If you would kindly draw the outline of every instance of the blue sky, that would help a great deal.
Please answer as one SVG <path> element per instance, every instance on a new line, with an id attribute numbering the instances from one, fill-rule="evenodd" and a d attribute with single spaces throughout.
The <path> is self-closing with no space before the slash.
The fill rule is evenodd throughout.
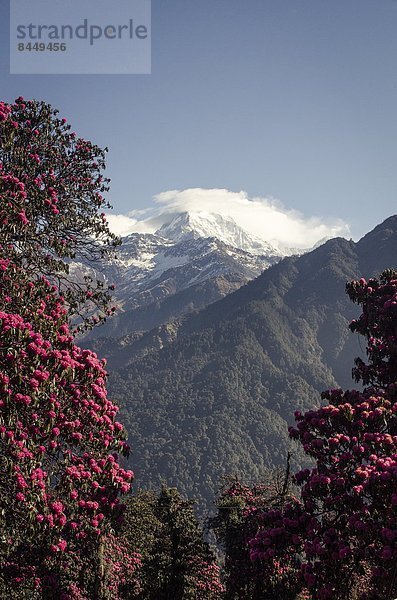
<path id="1" fill-rule="evenodd" d="M 152 0 L 152 75 L 33 75 L 9 75 L 9 1 L 0 0 L 0 99 L 9 101 L 20 95 L 45 100 L 58 107 L 79 134 L 109 148 L 108 171 L 112 179 L 110 199 L 117 214 L 152 206 L 152 197 L 168 190 L 192 188 L 222 188 L 235 192 L 246 190 L 248 197 L 275 197 L 288 209 L 299 211 L 307 218 L 315 216 L 328 220 L 341 219 L 349 224 L 355 239 L 396 211 L 397 167 L 397 0 Z"/>

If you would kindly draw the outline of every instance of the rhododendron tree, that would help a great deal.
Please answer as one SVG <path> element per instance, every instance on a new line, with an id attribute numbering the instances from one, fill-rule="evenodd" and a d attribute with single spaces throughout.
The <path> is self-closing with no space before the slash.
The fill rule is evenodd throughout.
<path id="1" fill-rule="evenodd" d="M 294 577 L 294 565 L 287 561 L 274 561 L 268 574 L 264 577 L 264 564 L 251 558 L 249 543 L 263 523 L 263 515 L 266 510 L 279 511 L 287 502 L 296 501 L 292 493 L 288 467 L 284 473 L 282 469 L 272 470 L 269 474 L 266 483 L 249 486 L 235 478 L 226 480 L 216 501 L 217 515 L 210 520 L 210 525 L 224 553 L 223 578 L 225 582 L 225 599 L 230 600 L 248 598 L 257 598 L 294 600 L 301 587 Z"/>
<path id="2" fill-rule="evenodd" d="M 59 286 L 63 285 L 70 310 L 81 317 L 80 321 L 87 325 L 109 314 L 110 291 L 102 281 L 93 281 L 88 277 L 75 281 L 69 275 L 69 259 L 95 261 L 108 254 L 119 241 L 109 230 L 105 215 L 101 210 L 110 206 L 105 200 L 104 195 L 108 190 L 109 179 L 103 177 L 106 151 L 84 139 L 77 137 L 65 120 L 58 117 L 58 110 L 43 102 L 25 100 L 21 97 L 11 104 L 0 102 L 0 242 L 6 255 L 29 270 L 31 275 L 46 275 Z"/>
<path id="3" fill-rule="evenodd" d="M 58 554 L 78 548 L 82 542 L 87 545 L 109 527 L 109 518 L 117 515 L 120 509 L 118 495 L 129 491 L 132 473 L 119 466 L 118 455 L 127 453 L 124 428 L 116 419 L 118 409 L 107 397 L 105 385 L 106 374 L 104 364 L 90 350 L 82 350 L 74 344 L 67 321 L 67 310 L 62 299 L 45 278 L 22 285 L 23 276 L 13 264 L 9 263 L 0 273 L 0 436 L 1 476 L 0 480 L 1 540 L 1 554 L 6 557 L 13 572 L 19 554 L 34 556 L 36 546 L 42 554 Z M 15 301 L 15 307 L 23 302 L 19 313 L 9 312 Z M 15 279 L 20 283 L 14 288 L 10 287 Z"/>
<path id="4" fill-rule="evenodd" d="M 132 551 L 126 542 L 122 537 L 111 534 L 108 534 L 103 540 L 102 546 L 103 550 L 102 562 L 103 572 L 101 597 L 110 600 L 124 600 L 141 597 L 142 588 L 141 579 L 142 558 L 140 554 Z"/>
<path id="5" fill-rule="evenodd" d="M 97 171 L 103 168 L 103 151 L 89 143 L 76 138 L 48 105 L 37 102 L 24 102 L 21 98 L 11 105 L 0 103 L 0 517 L 0 593 L 6 598 L 118 598 L 121 588 L 138 589 L 135 574 L 141 564 L 136 554 L 127 555 L 115 546 L 112 529 L 121 517 L 123 508 L 119 496 L 129 491 L 133 474 L 120 465 L 119 457 L 128 453 L 123 426 L 116 419 L 118 407 L 107 398 L 105 363 L 89 350 L 83 350 L 74 343 L 74 319 L 77 313 L 91 313 L 95 304 L 107 311 L 107 293 L 102 289 L 90 289 L 89 283 L 73 285 L 68 279 L 67 260 L 79 254 L 88 258 L 98 256 L 115 240 L 98 210 L 103 204 L 101 193 L 108 188 Z"/>
<path id="6" fill-rule="evenodd" d="M 294 561 L 296 580 L 307 586 L 313 599 L 383 598 L 388 599 L 395 598 L 397 591 L 397 322 L 397 271 L 387 270 L 377 279 L 355 281 L 347 285 L 347 291 L 352 301 L 362 306 L 362 315 L 350 325 L 351 330 L 367 338 L 367 362 L 357 358 L 353 374 L 357 382 L 362 381 L 365 387 L 362 391 L 332 390 L 323 394 L 326 405 L 303 414 L 296 413 L 297 426 L 290 429 L 290 435 L 301 443 L 305 451 L 315 462 L 314 468 L 302 470 L 294 476 L 301 489 L 301 501 L 288 504 L 283 510 L 272 511 L 263 513 L 263 522 L 250 543 L 252 560 L 264 567 L 264 578 L 274 567 L 276 561 Z"/>

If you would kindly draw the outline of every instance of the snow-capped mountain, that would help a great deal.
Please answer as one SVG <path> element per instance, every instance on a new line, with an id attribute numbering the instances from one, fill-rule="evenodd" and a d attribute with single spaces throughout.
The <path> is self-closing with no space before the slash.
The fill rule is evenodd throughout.
<path id="1" fill-rule="evenodd" d="M 106 326 L 96 329 L 91 335 L 99 336 L 108 335 L 117 336 L 150 329 L 193 310 L 200 309 L 233 291 L 257 276 L 264 270 L 290 252 L 278 249 L 265 241 L 250 235 L 232 219 L 218 214 L 184 212 L 171 215 L 168 221 L 153 233 L 132 233 L 125 237 L 116 257 L 107 264 L 96 267 L 74 263 L 72 269 L 76 278 L 87 273 L 87 268 L 97 277 L 115 284 L 115 296 L 120 308 L 119 314 Z"/>
<path id="2" fill-rule="evenodd" d="M 226 245 L 243 250 L 253 255 L 265 255 L 274 256 L 279 254 L 275 248 L 270 244 L 248 233 L 243 229 L 230 217 L 201 211 L 197 213 L 187 212 L 177 214 L 170 222 L 163 225 L 156 233 L 160 235 L 178 242 L 189 238 L 215 238 Z"/>

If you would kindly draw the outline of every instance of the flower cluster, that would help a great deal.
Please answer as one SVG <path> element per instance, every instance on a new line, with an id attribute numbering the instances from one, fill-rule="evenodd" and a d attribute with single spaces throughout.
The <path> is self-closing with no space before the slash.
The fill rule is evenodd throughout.
<path id="1" fill-rule="evenodd" d="M 11 108 L 6 103 L 2 102 L 0 102 L 0 122 L 3 122 L 7 120 L 10 114 L 11 110 Z"/>
<path id="2" fill-rule="evenodd" d="M 190 557 L 189 566 L 191 570 L 190 578 L 193 582 L 194 594 L 194 598 L 198 600 L 218 600 L 225 593 L 225 588 L 221 581 L 221 571 L 219 566 L 213 561 L 209 561 L 199 556 Z"/>
<path id="3" fill-rule="evenodd" d="M 104 552 L 105 579 L 107 592 L 109 593 L 112 600 L 122 600 L 126 597 L 138 597 L 141 591 L 141 585 L 139 577 L 142 566 L 142 556 L 138 553 L 130 552 L 129 548 L 125 541 L 109 533 L 103 540 Z"/>

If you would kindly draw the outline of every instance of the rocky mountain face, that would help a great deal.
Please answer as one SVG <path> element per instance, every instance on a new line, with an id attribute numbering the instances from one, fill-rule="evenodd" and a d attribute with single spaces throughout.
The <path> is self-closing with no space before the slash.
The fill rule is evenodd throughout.
<path id="1" fill-rule="evenodd" d="M 79 264 L 72 265 L 73 276 L 78 277 L 88 273 L 116 285 L 115 298 L 121 309 L 116 317 L 106 325 L 91 332 L 89 339 L 111 335 L 116 337 L 150 329 L 194 310 L 200 309 L 232 292 L 258 275 L 285 255 L 286 251 L 277 249 L 266 242 L 250 235 L 235 223 L 231 218 L 209 213 L 185 213 L 175 214 L 169 222 L 152 234 L 133 233 L 125 237 L 116 257 L 107 264 L 96 267 Z"/>
<path id="2" fill-rule="evenodd" d="M 111 374 L 109 385 L 111 395 L 121 404 L 122 418 L 127 427 L 133 452 L 131 460 L 139 486 L 157 487 L 164 481 L 208 504 L 216 491 L 222 476 L 236 473 L 248 481 L 266 477 L 266 468 L 284 463 L 290 445 L 286 426 L 293 421 L 293 410 L 306 410 L 320 402 L 320 392 L 330 387 L 355 387 L 350 375 L 354 357 L 361 353 L 366 344 L 348 331 L 348 322 L 358 316 L 359 308 L 350 303 L 345 293 L 345 282 L 364 276 L 368 277 L 397 265 L 397 217 L 391 217 L 356 243 L 340 238 L 331 240 L 309 253 L 285 258 L 239 289 L 201 310 L 144 333 L 134 334 L 118 339 L 98 340 L 96 348 L 100 355 L 108 355 Z M 302 456 L 293 448 L 295 464 L 301 464 Z"/>

